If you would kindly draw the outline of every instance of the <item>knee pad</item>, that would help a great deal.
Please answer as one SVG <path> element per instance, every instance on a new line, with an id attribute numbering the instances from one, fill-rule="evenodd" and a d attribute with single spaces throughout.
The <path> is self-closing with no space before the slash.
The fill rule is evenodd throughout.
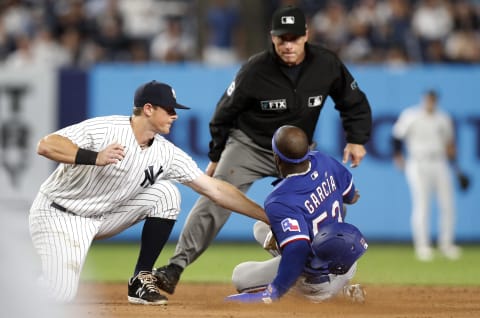
<path id="1" fill-rule="evenodd" d="M 253 231 L 254 237 L 257 242 L 263 246 L 268 234 L 271 230 L 269 226 L 265 223 L 261 221 L 256 221 L 253 227 Z"/>

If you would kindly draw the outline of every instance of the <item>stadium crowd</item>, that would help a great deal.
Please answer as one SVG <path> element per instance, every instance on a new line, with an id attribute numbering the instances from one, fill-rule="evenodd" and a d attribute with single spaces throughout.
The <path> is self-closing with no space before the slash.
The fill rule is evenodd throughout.
<path id="1" fill-rule="evenodd" d="M 480 63 L 480 0 L 329 0 L 325 1 L 299 0 L 242 1 L 238 0 L 22 0 L 1 0 L 0 5 L 0 64 L 18 67 L 40 64 L 61 67 L 65 66 L 87 68 L 95 64 L 105 62 L 148 62 L 177 63 L 193 61 L 222 65 L 240 62 L 252 53 L 264 48 L 269 39 L 260 38 L 257 42 L 251 40 L 264 33 L 254 28 L 269 28 L 271 13 L 280 5 L 295 4 L 307 12 L 311 41 L 322 44 L 337 52 L 346 63 L 383 63 L 395 65 L 414 63 Z"/>

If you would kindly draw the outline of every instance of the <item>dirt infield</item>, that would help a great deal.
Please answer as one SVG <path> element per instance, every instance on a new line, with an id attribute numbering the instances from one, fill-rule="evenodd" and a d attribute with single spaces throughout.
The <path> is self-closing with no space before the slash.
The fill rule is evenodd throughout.
<path id="1" fill-rule="evenodd" d="M 235 292 L 230 284 L 190 284 L 184 283 L 179 285 L 175 294 L 169 296 L 169 304 L 165 306 L 146 306 L 129 304 L 126 299 L 127 289 L 127 284 L 104 284 L 82 283 L 77 300 L 72 306 L 75 312 L 80 313 L 82 317 L 141 317 L 145 318 L 154 317 L 167 317 L 171 318 L 186 317 L 210 318 L 214 317 L 237 318 L 262 318 L 266 317 L 285 318 L 325 317 L 342 318 L 354 317 L 359 318 L 370 317 L 400 318 L 413 317 L 417 318 L 470 317 L 480 317 L 480 287 L 444 287 L 410 286 L 403 287 L 395 286 L 365 286 L 367 293 L 367 300 L 365 304 L 354 304 L 341 297 L 321 304 L 314 304 L 290 295 L 278 302 L 270 305 L 260 304 L 233 304 L 223 302 L 224 296 Z"/>

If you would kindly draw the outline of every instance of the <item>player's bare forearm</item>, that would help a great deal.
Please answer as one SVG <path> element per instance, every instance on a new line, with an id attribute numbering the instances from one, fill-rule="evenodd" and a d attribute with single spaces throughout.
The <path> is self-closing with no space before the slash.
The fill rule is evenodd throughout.
<path id="1" fill-rule="evenodd" d="M 185 184 L 193 189 L 197 192 L 208 197 L 210 199 L 217 204 L 225 208 L 261 221 L 270 224 L 263 208 L 249 198 L 242 192 L 232 185 L 224 181 L 210 177 L 205 174 L 203 174 L 193 181 Z"/>
<path id="2" fill-rule="evenodd" d="M 37 153 L 47 158 L 60 163 L 75 164 L 76 159 L 79 147 L 68 138 L 55 134 L 50 134 L 40 140 L 37 147 Z M 95 164 L 101 166 L 110 164 L 114 164 L 123 159 L 125 155 L 123 146 L 117 143 L 113 143 L 98 153 Z"/>
<path id="3" fill-rule="evenodd" d="M 269 221 L 263 208 L 256 203 L 250 199 L 242 192 L 232 185 L 226 182 L 217 179 L 213 179 L 221 184 L 217 185 L 222 188 L 222 190 L 226 194 L 220 196 L 220 200 L 216 203 L 223 206 L 228 209 L 232 210 L 253 218 L 264 222 L 269 224 Z"/>
<path id="4" fill-rule="evenodd" d="M 76 154 L 78 150 L 78 146 L 73 143 L 72 141 L 65 137 L 55 134 L 51 134 L 46 136 L 40 140 L 37 146 L 37 153 L 42 156 L 54 161 L 62 163 L 73 164 L 75 160 Z"/>
<path id="5" fill-rule="evenodd" d="M 215 171 L 217 166 L 217 162 L 212 162 L 211 160 L 207 166 L 205 173 L 209 176 L 213 176 L 213 175 Z"/>

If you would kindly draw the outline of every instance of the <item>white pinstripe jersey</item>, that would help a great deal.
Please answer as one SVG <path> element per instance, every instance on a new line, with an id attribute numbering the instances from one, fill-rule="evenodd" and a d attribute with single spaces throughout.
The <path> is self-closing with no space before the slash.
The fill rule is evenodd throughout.
<path id="1" fill-rule="evenodd" d="M 95 216 L 113 212 L 118 207 L 142 192 L 156 180 L 173 180 L 181 183 L 190 182 L 199 176 L 202 172 L 190 156 L 162 136 L 157 134 L 152 145 L 143 150 L 139 147 L 132 130 L 129 117 L 118 115 L 92 118 L 71 126 L 59 130 L 54 133 L 66 137 L 82 148 L 97 151 L 101 151 L 109 145 L 116 142 L 122 144 L 125 148 L 125 157 L 119 163 L 102 166 L 66 164 L 61 163 L 41 186 L 40 191 L 52 200 L 78 215 L 87 216 Z"/>
<path id="2" fill-rule="evenodd" d="M 394 137 L 405 141 L 408 153 L 411 158 L 446 158 L 446 146 L 454 137 L 453 125 L 449 116 L 444 112 L 437 108 L 434 113 L 430 114 L 424 109 L 422 105 L 409 108 L 402 111 L 398 119 L 394 124 L 392 133 Z"/>

